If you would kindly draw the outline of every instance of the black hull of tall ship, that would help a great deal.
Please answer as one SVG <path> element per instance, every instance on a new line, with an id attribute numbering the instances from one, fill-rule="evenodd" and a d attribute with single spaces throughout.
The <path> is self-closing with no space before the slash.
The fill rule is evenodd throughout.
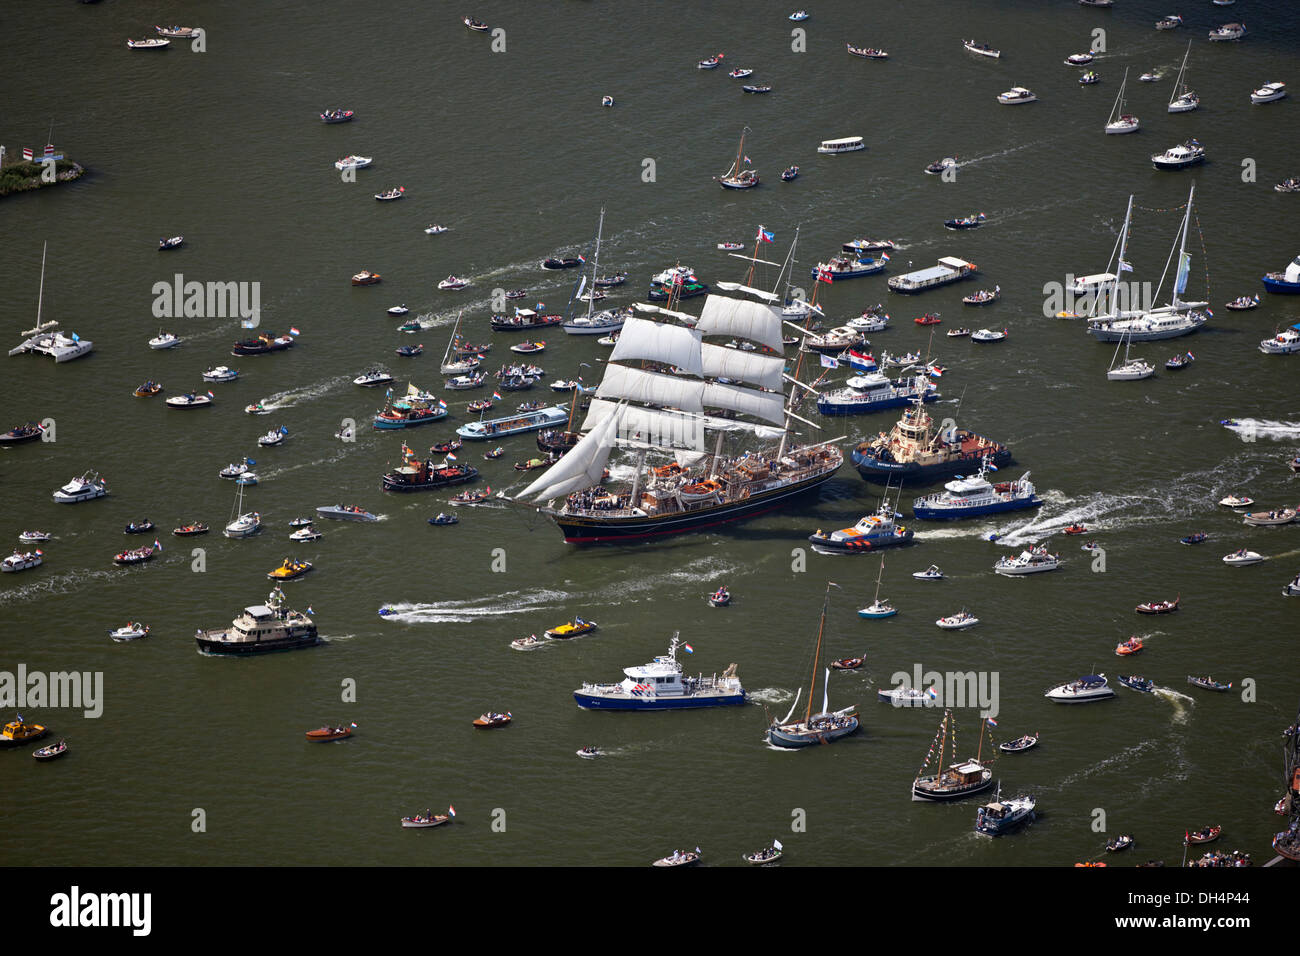
<path id="1" fill-rule="evenodd" d="M 230 642 L 204 637 L 195 637 L 196 643 L 201 653 L 216 656 L 246 656 L 305 648 L 315 646 L 322 642 L 314 629 L 309 633 L 296 636 L 256 642 Z"/>
<path id="2" fill-rule="evenodd" d="M 567 544 L 628 543 L 661 539 L 674 535 L 706 530 L 779 509 L 787 499 L 813 491 L 832 478 L 838 470 L 837 468 L 792 485 L 750 497 L 742 501 L 679 513 L 645 517 L 599 518 L 548 512 L 563 533 Z"/>
<path id="3" fill-rule="evenodd" d="M 990 452 L 986 448 L 979 454 L 967 453 L 944 462 L 923 466 L 912 463 L 883 462 L 876 458 L 854 451 L 850 457 L 863 479 L 872 484 L 926 483 L 949 478 L 959 474 L 970 474 L 978 471 L 982 460 L 987 457 L 994 466 L 1000 468 L 1014 462 L 1010 450 L 1005 448 Z"/>

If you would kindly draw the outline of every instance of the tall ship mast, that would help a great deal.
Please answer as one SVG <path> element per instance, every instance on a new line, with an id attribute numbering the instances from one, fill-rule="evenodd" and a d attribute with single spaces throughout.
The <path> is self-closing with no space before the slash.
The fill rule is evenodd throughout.
<path id="1" fill-rule="evenodd" d="M 795 414 L 802 392 L 813 390 L 786 373 L 779 295 L 746 285 L 722 282 L 717 287 L 735 295 L 708 294 L 700 317 L 649 304 L 638 304 L 641 315 L 627 319 L 581 429 L 585 435 L 564 458 L 522 492 L 519 497 L 549 503 L 538 510 L 554 519 L 569 543 L 649 540 L 711 527 L 781 508 L 787 499 L 816 489 L 834 475 L 845 459 L 836 438 L 802 445 L 793 434 L 798 422 L 817 430 L 820 426 Z M 601 483 L 607 461 L 616 447 L 637 453 L 631 486 L 611 490 Z M 751 450 L 724 452 L 724 441 L 730 434 Z M 717 338 L 738 343 L 738 348 L 714 343 Z M 793 263 L 794 243 L 781 272 Z"/>

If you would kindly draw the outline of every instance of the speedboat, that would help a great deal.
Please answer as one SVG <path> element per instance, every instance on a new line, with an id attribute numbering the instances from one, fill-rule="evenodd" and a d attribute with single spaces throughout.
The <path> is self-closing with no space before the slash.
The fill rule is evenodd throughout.
<path id="1" fill-rule="evenodd" d="M 1245 566 L 1260 563 L 1266 559 L 1260 553 L 1242 548 L 1223 557 L 1222 562 L 1230 566 Z"/>
<path id="2" fill-rule="evenodd" d="M 953 230 L 971 229 L 976 228 L 983 223 L 986 217 L 983 213 L 979 213 L 965 217 L 946 220 L 944 223 L 945 228 Z"/>
<path id="3" fill-rule="evenodd" d="M 200 31 L 195 28 L 176 25 L 165 26 L 155 25 L 155 30 L 158 35 L 164 37 L 182 39 L 188 39 L 195 38 Z"/>
<path id="4" fill-rule="evenodd" d="M 1075 680 L 1049 689 L 1044 696 L 1053 702 L 1067 704 L 1089 702 L 1111 698 L 1115 696 L 1113 689 L 1109 687 L 1105 675 L 1086 675 Z"/>
<path id="5" fill-rule="evenodd" d="M 450 228 L 439 224 L 430 224 L 424 231 L 426 234 L 433 235 L 440 234 L 447 231 Z"/>
<path id="6" fill-rule="evenodd" d="M 394 380 L 393 376 L 385 370 L 380 368 L 372 368 L 362 373 L 353 379 L 353 384 L 364 387 L 375 387 L 392 383 Z"/>
<path id="7" fill-rule="evenodd" d="M 697 62 L 697 69 L 715 69 L 720 63 L 724 56 L 723 52 Z"/>
<path id="8" fill-rule="evenodd" d="M 548 642 L 539 638 L 534 633 L 527 637 L 515 640 L 511 642 L 512 649 L 523 651 L 534 650 L 546 646 Z"/>
<path id="9" fill-rule="evenodd" d="M 372 164 L 374 157 L 365 157 L 353 155 L 348 155 L 335 162 L 335 168 L 341 171 L 349 169 L 357 169 L 366 167 Z"/>
<path id="10" fill-rule="evenodd" d="M 1225 507 L 1236 508 L 1247 507 L 1254 504 L 1254 499 L 1247 496 L 1243 496 L 1229 495 L 1219 501 L 1218 504 Z"/>
<path id="11" fill-rule="evenodd" d="M 1029 103 L 1036 101 L 1037 97 L 1033 92 L 1026 88 L 1022 87 L 1013 87 L 1013 88 L 998 95 L 997 99 L 1000 104 L 1007 105 L 1015 105 Z"/>
<path id="12" fill-rule="evenodd" d="M 109 631 L 110 637 L 116 642 L 124 642 L 139 639 L 147 636 L 150 630 L 149 626 L 136 622 L 128 622 L 125 626 Z"/>
<path id="13" fill-rule="evenodd" d="M 792 21 L 799 22 L 809 19 L 809 15 L 806 11 L 801 9 L 789 15 L 788 19 Z"/>
<path id="14" fill-rule="evenodd" d="M 76 503 L 102 497 L 108 494 L 105 480 L 100 477 L 97 472 L 90 471 L 78 478 L 74 478 L 53 493 L 52 497 L 54 501 L 61 503 Z"/>
<path id="15" fill-rule="evenodd" d="M 172 408 L 179 408 L 183 409 L 190 408 L 208 407 L 212 404 L 213 398 L 211 392 L 200 394 L 192 392 L 165 399 L 165 406 Z"/>
<path id="16" fill-rule="evenodd" d="M 929 692 L 925 692 L 910 686 L 901 686 L 887 689 L 881 687 L 877 691 L 877 697 L 878 701 L 891 704 L 896 707 L 911 706 L 926 706 L 933 698 Z"/>
<path id="17" fill-rule="evenodd" d="M 771 92 L 772 88 L 770 85 L 759 86 L 755 85 L 746 85 L 742 87 L 742 91 L 751 94 L 765 94 Z"/>
<path id="18" fill-rule="evenodd" d="M 1225 309 L 1236 311 L 1248 311 L 1257 308 L 1260 302 L 1259 295 L 1252 295 L 1250 296 L 1241 296 L 1225 304 Z M 1300 180 L 1297 180 L 1297 186 L 1300 187 Z"/>
<path id="19" fill-rule="evenodd" d="M 830 661 L 829 668 L 837 670 L 858 670 L 865 662 L 865 657 L 855 657 Z"/>
<path id="20" fill-rule="evenodd" d="M 471 30 L 477 32 L 488 32 L 490 28 L 487 23 L 471 16 L 462 17 L 462 22 Z"/>
<path id="21" fill-rule="evenodd" d="M 935 581 L 944 579 L 944 575 L 937 565 L 930 565 L 927 569 L 913 573 L 912 578 L 920 580 L 930 580 Z"/>
<path id="22" fill-rule="evenodd" d="M 438 283 L 439 290 L 452 290 L 450 291 L 462 290 L 471 284 L 469 280 L 458 277 L 453 274 Z"/>
<path id="23" fill-rule="evenodd" d="M 742 78 L 750 76 L 754 71 L 751 69 L 745 69 L 740 68 L 730 71 L 728 75 L 732 78 Z"/>
<path id="24" fill-rule="evenodd" d="M 397 306 L 391 307 L 386 310 L 388 315 L 399 316 L 407 314 L 410 310 L 403 304 Z"/>
<path id="25" fill-rule="evenodd" d="M 1197 140 L 1192 139 L 1183 144 L 1171 147 L 1164 152 L 1152 155 L 1151 160 L 1154 168 L 1164 170 L 1180 170 L 1204 162 L 1206 155 L 1204 148 Z"/>
<path id="26" fill-rule="evenodd" d="M 406 345 L 398 347 L 395 351 L 396 354 L 403 357 L 416 357 L 423 353 L 424 349 L 422 344 Z"/>
<path id="27" fill-rule="evenodd" d="M 1065 64 L 1075 66 L 1091 64 L 1095 58 L 1093 54 L 1089 53 L 1081 53 L 1067 56 L 1065 60 Z"/>
<path id="28" fill-rule="evenodd" d="M 316 540 L 324 536 L 323 534 L 309 524 L 299 528 L 289 535 L 289 539 L 296 542 L 304 542 Z"/>
<path id="29" fill-rule="evenodd" d="M 144 49 L 148 50 L 163 49 L 169 47 L 170 39 L 156 37 L 136 40 L 128 38 L 125 45 L 132 49 Z"/>
<path id="30" fill-rule="evenodd" d="M 10 429 L 0 435 L 0 445 L 14 445 L 41 440 L 46 432 L 44 426 L 36 422 L 29 422 Z"/>
<path id="31" fill-rule="evenodd" d="M 52 535 L 48 532 L 37 530 L 27 530 L 19 534 L 19 541 L 25 543 L 35 543 L 47 541 L 51 539 Z"/>
<path id="32" fill-rule="evenodd" d="M 351 285 L 356 286 L 366 286 L 378 284 L 382 281 L 382 275 L 367 270 L 363 270 L 351 277 Z"/>
<path id="33" fill-rule="evenodd" d="M 1000 286 L 995 286 L 994 290 L 980 290 L 973 293 L 962 298 L 963 304 L 971 306 L 981 306 L 986 305 L 998 300 L 1000 297 Z"/>
<path id="34" fill-rule="evenodd" d="M 955 630 L 968 628 L 978 623 L 979 619 L 964 608 L 958 613 L 936 620 L 936 625 L 942 629 L 949 630 Z"/>
<path id="35" fill-rule="evenodd" d="M 1004 800 L 998 799 L 979 808 L 975 825 L 976 833 L 990 837 L 996 837 L 1004 835 L 1033 820 L 1037 800 L 1031 795 L 1021 795 Z"/>
<path id="36" fill-rule="evenodd" d="M 180 344 L 181 339 L 172 333 L 161 330 L 156 337 L 150 339 L 148 343 L 150 348 L 156 350 L 163 350 L 173 348 Z"/>
<path id="37" fill-rule="evenodd" d="M 251 465 L 257 463 L 249 458 L 244 458 L 241 462 L 229 464 L 218 472 L 219 477 L 225 479 L 234 479 L 248 472 Z"/>
<path id="38" fill-rule="evenodd" d="M 1135 691 L 1146 693 L 1153 693 L 1155 685 L 1153 680 L 1136 675 L 1117 675 L 1117 681 L 1121 684 Z"/>
<path id="39" fill-rule="evenodd" d="M 1260 104 L 1275 101 L 1286 97 L 1285 83 L 1279 82 L 1270 82 L 1253 91 L 1250 96 L 1252 104 Z"/>
<path id="40" fill-rule="evenodd" d="M 1179 539 L 1180 543 L 1186 545 L 1192 545 L 1201 543 L 1209 539 L 1209 534 L 1202 532 L 1198 532 L 1183 537 Z"/>
<path id="41" fill-rule="evenodd" d="M 601 101 L 602 107 L 613 107 L 615 104 L 614 98 L 610 95 L 603 95 Z"/>
<path id="42" fill-rule="evenodd" d="M 980 43 L 972 39 L 963 41 L 963 47 L 968 51 L 980 55 L 992 58 L 1000 58 L 1000 51 L 993 48 L 989 44 Z"/>
<path id="43" fill-rule="evenodd" d="M 1140 637 L 1134 636 L 1117 645 L 1115 651 L 1118 656 L 1131 656 L 1141 652 L 1144 646 L 1144 640 Z"/>
<path id="44" fill-rule="evenodd" d="M 202 374 L 202 378 L 206 381 L 211 382 L 226 382 L 235 380 L 238 376 L 238 371 L 223 365 L 211 367 Z"/>
<path id="45" fill-rule="evenodd" d="M 354 505 L 344 506 L 340 504 L 330 506 L 321 506 L 316 509 L 317 516 L 327 518 L 359 522 L 372 522 L 379 521 L 378 517 L 362 508 Z"/>
<path id="46" fill-rule="evenodd" d="M 313 742 L 327 742 L 349 738 L 357 724 L 353 723 L 349 725 L 325 726 L 305 732 L 306 740 Z"/>
<path id="47" fill-rule="evenodd" d="M 1295 578 L 1283 587 L 1282 592 L 1284 596 L 1300 596 L 1300 574 L 1297 574 Z"/>

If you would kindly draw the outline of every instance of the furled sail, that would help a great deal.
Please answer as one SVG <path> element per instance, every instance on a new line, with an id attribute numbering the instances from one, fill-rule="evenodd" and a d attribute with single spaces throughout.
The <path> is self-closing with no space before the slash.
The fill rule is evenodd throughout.
<path id="1" fill-rule="evenodd" d="M 706 299 L 702 313 L 695 327 L 704 334 L 745 338 L 767 346 L 777 353 L 783 352 L 780 311 L 761 303 L 739 300 L 711 294 Z"/>
<path id="2" fill-rule="evenodd" d="M 609 361 L 630 360 L 647 360 L 665 363 L 676 367 L 691 375 L 700 376 L 704 374 L 701 365 L 701 332 L 633 317 L 625 322 Z"/>
<path id="3" fill-rule="evenodd" d="M 618 422 L 618 415 L 610 415 L 597 427 L 580 441 L 553 466 L 521 492 L 519 497 L 530 497 L 538 500 L 561 497 L 599 484 L 613 445 L 612 436 Z"/>
<path id="4" fill-rule="evenodd" d="M 742 350 L 704 344 L 701 348 L 703 375 L 712 378 L 724 378 L 746 381 L 768 389 L 779 390 L 783 388 L 782 374 L 785 364 L 784 358 L 760 355 Z"/>

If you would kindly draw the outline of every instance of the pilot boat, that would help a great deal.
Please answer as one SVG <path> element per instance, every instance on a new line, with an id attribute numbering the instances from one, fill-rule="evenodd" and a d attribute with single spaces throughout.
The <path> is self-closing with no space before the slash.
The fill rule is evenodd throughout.
<path id="1" fill-rule="evenodd" d="M 1049 689 L 1043 696 L 1056 703 L 1069 704 L 1081 703 L 1112 698 L 1116 695 L 1108 685 L 1105 675 L 1086 675 L 1075 680 Z"/>
<path id="2" fill-rule="evenodd" d="M 985 459 L 978 474 L 968 478 L 959 477 L 946 483 L 944 492 L 917 498 L 913 503 L 913 516 L 919 520 L 952 520 L 1036 507 L 1043 503 L 1036 495 L 1035 487 L 1029 480 L 1029 471 L 1016 481 L 990 483 L 985 476 L 989 470 L 989 463 Z"/>
<path id="3" fill-rule="evenodd" d="M 829 598 L 830 588 L 839 586 L 828 582 L 826 590 L 818 630 L 808 700 L 803 718 L 792 720 L 801 690 L 797 693 L 789 711 L 783 720 L 772 722 L 767 731 L 768 742 L 775 747 L 794 749 L 819 744 L 826 744 L 856 732 L 861 724 L 854 706 L 832 712 L 829 708 L 829 667 L 825 671 L 823 682 L 823 699 L 821 711 L 815 714 L 812 710 Z"/>
<path id="4" fill-rule="evenodd" d="M 624 669 L 625 680 L 612 684 L 585 684 L 574 692 L 575 702 L 584 709 L 655 710 L 699 708 L 744 704 L 746 694 L 736 673 L 736 665 L 732 663 L 722 675 L 686 677 L 676 655 L 679 646 L 693 654 L 691 646 L 680 641 L 678 633 L 674 633 L 667 654 L 655 657 L 650 663 Z"/>
<path id="5" fill-rule="evenodd" d="M 912 800 L 944 802 L 962 799 L 986 791 L 994 786 L 991 766 L 982 763 L 982 750 L 985 738 L 989 737 L 990 749 L 996 757 L 985 719 L 981 722 L 980 739 L 976 757 L 956 763 L 955 719 L 950 711 L 946 710 L 925 762 L 912 784 Z M 954 763 L 944 768 L 949 749 Z M 934 773 L 926 774 L 933 761 L 935 768 Z"/>
<path id="6" fill-rule="evenodd" d="M 576 616 L 574 620 L 545 631 L 543 637 L 554 640 L 564 640 L 584 635 L 598 629 L 597 623 L 593 621 L 588 621 Z"/>
<path id="7" fill-rule="evenodd" d="M 883 500 L 876 513 L 863 517 L 854 526 L 827 533 L 819 529 L 808 539 L 816 551 L 826 553 L 855 554 L 908 544 L 915 534 L 912 530 L 896 524 L 897 515 L 889 503 Z"/>
<path id="8" fill-rule="evenodd" d="M 304 614 L 286 607 L 283 592 L 277 587 L 270 592 L 265 604 L 249 606 L 226 628 L 196 631 L 195 639 L 200 652 L 207 654 L 238 655 L 288 650 L 313 646 L 321 643 L 314 622 Z"/>

